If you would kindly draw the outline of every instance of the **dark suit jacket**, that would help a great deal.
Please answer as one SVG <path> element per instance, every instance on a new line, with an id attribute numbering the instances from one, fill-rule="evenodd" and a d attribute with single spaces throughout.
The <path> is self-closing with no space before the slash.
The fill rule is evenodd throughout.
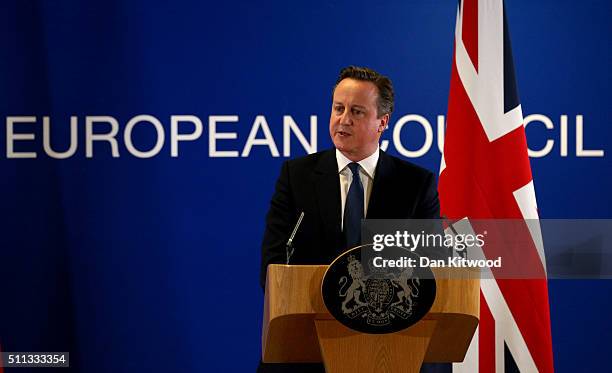
<path id="1" fill-rule="evenodd" d="M 284 162 L 269 209 L 262 246 L 261 277 L 261 287 L 265 287 L 266 270 L 269 263 L 286 263 L 285 245 L 302 211 L 305 213 L 302 223 L 294 239 L 295 252 L 291 259 L 291 264 L 328 264 L 346 249 L 344 236 L 341 231 L 341 203 L 339 173 L 335 153 L 335 148 Z M 426 219 L 439 218 L 439 204 L 434 175 L 430 171 L 380 151 L 366 217 L 372 219 L 401 219 L 405 218 Z"/>

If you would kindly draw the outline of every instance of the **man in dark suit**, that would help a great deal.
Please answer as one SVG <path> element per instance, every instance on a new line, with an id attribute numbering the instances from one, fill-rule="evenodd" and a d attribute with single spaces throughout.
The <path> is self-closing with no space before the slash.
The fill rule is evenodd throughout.
<path id="1" fill-rule="evenodd" d="M 295 250 L 290 262 L 294 264 L 328 264 L 345 250 L 358 245 L 360 219 L 365 218 L 393 219 L 410 218 L 439 218 L 439 204 L 434 175 L 425 169 L 387 154 L 379 149 L 380 136 L 387 127 L 393 108 L 394 93 L 391 81 L 386 77 L 368 68 L 349 66 L 341 71 L 334 90 L 330 122 L 330 132 L 335 148 L 285 162 L 282 167 L 266 220 L 266 228 L 262 244 L 261 285 L 265 288 L 266 270 L 269 263 L 286 263 L 286 243 L 301 213 L 305 214 L 293 242 Z M 324 372 L 321 364 L 261 364 L 258 372 Z"/>

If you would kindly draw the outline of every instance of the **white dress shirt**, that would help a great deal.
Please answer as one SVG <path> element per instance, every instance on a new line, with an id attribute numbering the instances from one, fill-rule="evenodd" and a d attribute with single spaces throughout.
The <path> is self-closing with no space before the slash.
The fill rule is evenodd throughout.
<path id="1" fill-rule="evenodd" d="M 364 192 L 364 217 L 366 216 L 377 163 L 379 158 L 379 147 L 373 154 L 358 162 L 359 166 L 359 173 Z M 347 196 L 353 177 L 351 170 L 347 166 L 354 161 L 352 161 L 345 156 L 336 148 L 336 156 L 340 181 L 341 207 L 341 227 L 343 231 L 343 218 L 345 205 Z"/>

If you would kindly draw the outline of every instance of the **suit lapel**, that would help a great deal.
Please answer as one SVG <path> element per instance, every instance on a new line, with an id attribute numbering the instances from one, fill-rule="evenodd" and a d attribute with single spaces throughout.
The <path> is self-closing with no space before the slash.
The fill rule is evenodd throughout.
<path id="1" fill-rule="evenodd" d="M 393 197 L 393 178 L 392 178 L 394 166 L 393 162 L 387 154 L 380 149 L 380 154 L 376 169 L 366 217 L 368 219 L 385 218 L 389 211 L 393 211 L 394 198 Z"/>
<path id="2" fill-rule="evenodd" d="M 321 214 L 321 218 L 325 225 L 325 229 L 329 235 L 335 239 L 341 233 L 340 228 L 341 221 L 340 216 L 341 205 L 340 186 L 336 157 L 334 148 L 324 154 L 319 161 L 315 169 L 315 191 L 318 203 L 319 210 Z"/>

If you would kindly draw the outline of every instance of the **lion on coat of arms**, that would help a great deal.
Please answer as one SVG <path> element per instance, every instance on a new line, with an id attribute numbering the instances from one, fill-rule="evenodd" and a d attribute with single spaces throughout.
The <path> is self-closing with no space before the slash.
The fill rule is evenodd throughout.
<path id="1" fill-rule="evenodd" d="M 348 281 L 346 276 L 342 277 L 339 282 L 341 286 L 339 293 L 339 296 L 346 297 L 342 304 L 342 309 L 345 314 L 352 312 L 355 309 L 362 306 L 366 306 L 368 305 L 359 298 L 364 292 L 366 288 L 363 268 L 362 264 L 351 254 L 348 258 L 348 262 L 347 269 L 352 281 L 344 293 L 343 290 Z M 352 299 L 356 305 L 352 308 L 348 308 L 347 305 Z"/>

